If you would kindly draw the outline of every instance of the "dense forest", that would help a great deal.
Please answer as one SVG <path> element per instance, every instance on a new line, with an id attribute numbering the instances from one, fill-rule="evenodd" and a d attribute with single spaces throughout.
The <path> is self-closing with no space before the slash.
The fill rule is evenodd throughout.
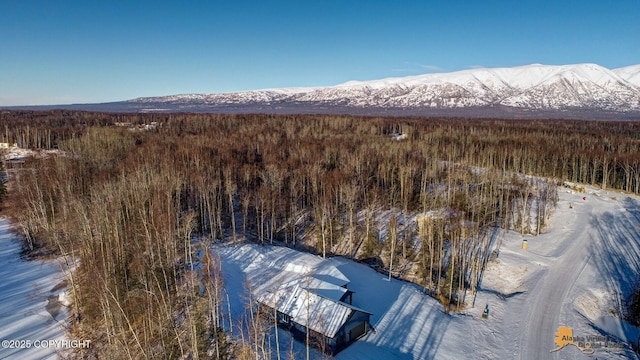
<path id="1" fill-rule="evenodd" d="M 40 112 L 2 111 L 3 142 L 37 150 L 50 150 L 49 155 L 7 160 L 5 165 L 9 180 L 2 211 L 13 218 L 25 238 L 25 249 L 29 254 L 62 256 L 70 266 L 70 289 L 74 298 L 72 334 L 91 341 L 92 348 L 76 355 L 85 358 L 206 358 L 254 358 L 262 351 L 257 336 L 239 337 L 225 310 L 224 282 L 215 256 L 206 250 L 209 242 L 247 241 L 293 247 L 326 257 L 338 255 L 364 262 L 389 275 L 415 282 L 443 303 L 447 310 L 468 304 L 488 259 L 497 229 L 514 230 L 526 235 L 542 233 L 557 199 L 557 189 L 568 181 L 640 193 L 640 123 L 551 120 L 523 121 L 487 119 L 415 118 L 383 118 L 297 115 L 115 114 L 62 111 Z"/>

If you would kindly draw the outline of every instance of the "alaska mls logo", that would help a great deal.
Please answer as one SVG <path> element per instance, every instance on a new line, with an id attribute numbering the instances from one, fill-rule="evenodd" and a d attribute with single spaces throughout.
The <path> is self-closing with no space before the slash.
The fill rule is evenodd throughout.
<path id="1" fill-rule="evenodd" d="M 617 342 L 609 340 L 606 336 L 574 336 L 572 327 L 559 326 L 555 334 L 554 342 L 557 347 L 550 352 L 554 352 L 562 349 L 569 345 L 574 346 L 584 354 L 588 355 L 593 354 L 595 350 L 620 351 L 625 347 L 624 343 Z"/>

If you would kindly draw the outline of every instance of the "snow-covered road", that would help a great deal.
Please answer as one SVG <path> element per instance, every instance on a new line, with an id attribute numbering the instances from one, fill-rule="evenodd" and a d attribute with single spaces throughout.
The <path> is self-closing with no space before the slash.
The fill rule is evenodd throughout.
<path id="1" fill-rule="evenodd" d="M 571 345 L 552 352 L 559 346 L 555 343 L 556 332 L 560 326 L 571 328 L 575 337 L 606 336 L 614 345 L 627 346 L 638 339 L 638 329 L 621 320 L 615 304 L 620 304 L 638 279 L 640 268 L 640 237 L 637 232 L 640 218 L 640 204 L 637 197 L 592 188 L 584 201 L 584 195 L 562 188 L 559 202 L 547 231 L 536 237 L 524 236 L 511 232 L 507 233 L 498 261 L 489 267 L 477 301 L 490 304 L 495 311 L 485 324 L 476 329 L 475 347 L 483 352 L 481 358 L 546 359 L 587 359 L 591 350 Z M 600 359 L 631 358 L 637 356 L 631 351 L 615 351 L 611 348 L 594 348 L 594 356 Z M 528 239 L 528 250 L 522 250 L 522 239 Z"/>
<path id="2" fill-rule="evenodd" d="M 521 325 L 520 340 L 520 359 L 537 360 L 554 348 L 553 336 L 558 326 L 564 325 L 559 323 L 560 312 L 568 301 L 567 296 L 578 278 L 591 259 L 589 252 L 590 242 L 594 240 L 589 229 L 593 212 L 593 200 L 574 207 L 576 214 L 573 222 L 568 225 L 570 231 L 565 232 L 565 236 L 557 238 L 557 247 L 542 256 L 548 256 L 548 270 L 540 272 L 538 278 L 533 281 L 532 288 L 528 291 L 526 304 L 527 309 L 523 312 L 527 317 L 525 323 Z M 554 352 L 549 355 L 556 359 L 560 353 Z"/>

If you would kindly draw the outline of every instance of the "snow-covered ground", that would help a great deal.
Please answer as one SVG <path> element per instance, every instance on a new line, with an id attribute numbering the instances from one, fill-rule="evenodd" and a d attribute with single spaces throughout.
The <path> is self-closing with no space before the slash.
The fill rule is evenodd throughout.
<path id="1" fill-rule="evenodd" d="M 16 146 L 11 146 L 4 149 L 0 149 L 0 152 L 5 160 L 15 161 L 20 160 L 24 160 L 25 158 L 32 157 L 41 158 L 49 156 L 54 154 L 59 155 L 63 153 L 62 151 L 56 149 L 50 150 L 45 150 L 39 149 L 37 150 L 21 148 Z"/>
<path id="2" fill-rule="evenodd" d="M 231 311 L 236 320 L 244 313 L 248 295 L 244 287 L 248 282 L 254 286 L 269 280 L 273 272 L 267 269 L 278 269 L 285 270 L 289 263 L 306 264 L 311 273 L 324 273 L 327 269 L 336 268 L 350 280 L 348 288 L 356 293 L 353 296 L 353 305 L 372 313 L 371 322 L 376 331 L 351 345 L 337 355 L 337 359 L 391 359 L 434 358 L 441 350 L 448 354 L 454 352 L 462 354 L 473 349 L 465 338 L 468 331 L 464 328 L 468 317 L 464 315 L 444 315 L 442 306 L 435 300 L 423 294 L 420 288 L 412 284 L 394 279 L 390 283 L 385 275 L 376 272 L 367 266 L 342 258 L 333 258 L 324 260 L 320 257 L 283 247 L 264 246 L 243 244 L 218 247 L 213 248 L 221 257 L 223 263 L 222 267 L 232 307 Z M 280 330 L 281 348 L 286 349 L 290 347 L 290 338 Z M 293 350 L 299 354 L 304 354 L 304 345 L 296 343 Z M 316 358 L 321 357 L 317 352 L 313 352 Z"/>
<path id="3" fill-rule="evenodd" d="M 6 219 L 0 217 L 0 342 L 0 359 L 54 359 L 58 358 L 57 352 L 78 344 L 63 343 L 67 339 L 65 333 L 65 321 L 67 314 L 66 307 L 62 303 L 67 301 L 62 284 L 64 280 L 64 274 L 56 261 L 26 261 L 20 258 L 20 244 L 16 236 L 10 232 L 10 222 Z"/>
<path id="4" fill-rule="evenodd" d="M 560 189 L 560 200 L 545 232 L 538 236 L 523 236 L 515 232 L 502 232 L 500 255 L 490 262 L 478 292 L 467 296 L 467 308 L 460 313 L 445 314 L 441 305 L 423 293 L 420 287 L 404 281 L 392 280 L 364 265 L 339 257 L 327 259 L 286 248 L 245 244 L 217 245 L 212 248 L 221 258 L 233 324 L 237 324 L 245 312 L 247 284 L 260 285 L 276 269 L 304 268 L 307 273 L 334 267 L 350 280 L 349 289 L 354 291 L 353 305 L 372 312 L 371 323 L 376 329 L 338 354 L 337 359 L 564 359 L 624 359 L 638 356 L 627 348 L 629 343 L 637 343 L 640 331 L 620 319 L 620 303 L 637 281 L 640 273 L 640 197 L 586 187 L 586 195 L 564 188 Z M 24 261 L 19 258 L 20 247 L 10 232 L 8 220 L 0 220 L 0 340 L 31 340 L 32 346 L 28 349 L 0 348 L 0 358 L 39 359 L 56 357 L 57 347 L 37 348 L 32 345 L 37 340 L 64 340 L 65 309 L 55 303 L 62 291 L 59 285 L 64 277 L 57 262 Z M 304 358 L 304 345 L 293 341 L 285 331 L 279 330 L 279 338 L 283 355 L 293 351 L 297 358 Z M 553 351 L 561 345 L 555 335 L 559 327 L 569 327 L 575 339 L 574 343 Z M 486 304 L 490 310 L 488 318 L 481 317 Z M 580 338 L 595 337 L 589 344 L 583 343 Z M 528 243 L 528 250 L 521 249 L 524 238 Z M 312 350 L 314 359 L 322 355 Z M 239 329 L 234 326 L 234 337 Z"/>
<path id="5" fill-rule="evenodd" d="M 492 342 L 496 348 L 503 349 L 496 354 L 501 358 L 539 359 L 543 358 L 566 359 L 580 359 L 588 356 L 575 346 L 568 346 L 556 352 L 555 334 L 560 325 L 572 328 L 574 337 L 599 337 L 591 345 L 596 358 L 635 358 L 630 350 L 620 351 L 618 347 L 637 343 L 640 331 L 620 319 L 619 304 L 637 282 L 640 271 L 640 238 L 639 234 L 640 204 L 638 197 L 587 187 L 588 194 L 580 194 L 568 189 L 560 188 L 560 199 L 547 232 L 536 237 L 507 233 L 498 260 L 489 267 L 477 297 L 477 304 L 490 304 L 491 314 L 482 328 L 475 328 L 477 348 L 482 349 L 482 341 Z M 496 353 L 493 348 L 485 348 L 487 358 Z M 528 243 L 528 250 L 521 249 L 524 238 Z M 609 343 L 602 341 L 604 335 Z"/>
<path id="6" fill-rule="evenodd" d="M 586 195 L 564 188 L 559 189 L 560 199 L 546 231 L 538 236 L 523 236 L 516 232 L 501 233 L 502 245 L 498 258 L 490 262 L 476 297 L 472 294 L 467 297 L 467 308 L 460 314 L 445 314 L 441 305 L 435 300 L 423 294 L 419 286 L 397 280 L 387 281 L 386 277 L 361 264 L 339 257 L 324 260 L 319 257 L 286 248 L 241 244 L 213 247 L 221 257 L 227 289 L 230 295 L 233 317 L 239 317 L 243 313 L 247 298 L 243 286 L 248 283 L 255 286 L 265 281 L 266 269 L 285 269 L 288 264 L 305 264 L 312 270 L 321 271 L 323 267 L 335 267 L 350 280 L 349 289 L 354 290 L 353 305 L 372 312 L 371 322 L 376 330 L 339 353 L 336 359 L 580 359 L 584 358 L 615 359 L 638 358 L 629 348 L 629 343 L 637 343 L 640 330 L 619 319 L 619 304 L 635 284 L 640 273 L 640 197 L 586 187 Z M 557 350 L 556 332 L 561 325 L 572 329 L 576 346 L 570 345 Z M 291 341 L 281 329 L 281 348 L 289 349 Z M 487 304 L 490 309 L 488 319 L 481 316 Z M 304 354 L 302 344 L 295 344 L 294 349 Z M 588 345 L 578 340 L 594 337 Z M 521 249 L 524 238 L 528 244 L 528 250 Z"/>

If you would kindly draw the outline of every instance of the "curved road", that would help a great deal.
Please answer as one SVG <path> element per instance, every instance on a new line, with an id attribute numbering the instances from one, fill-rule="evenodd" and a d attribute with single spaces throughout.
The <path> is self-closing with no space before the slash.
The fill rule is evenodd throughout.
<path id="1" fill-rule="evenodd" d="M 529 306 L 528 317 L 520 335 L 520 358 L 527 360 L 537 360 L 547 358 L 559 358 L 559 353 L 550 351 L 556 347 L 553 341 L 555 332 L 560 325 L 559 320 L 561 310 L 567 295 L 590 260 L 589 247 L 592 240 L 591 231 L 587 231 L 591 226 L 595 199 L 584 203 L 575 209 L 577 214 L 575 221 L 571 224 L 566 224 L 573 229 L 565 234 L 556 248 L 548 254 L 542 254 L 549 257 L 549 267 L 529 292 L 529 300 L 525 306 Z"/>

